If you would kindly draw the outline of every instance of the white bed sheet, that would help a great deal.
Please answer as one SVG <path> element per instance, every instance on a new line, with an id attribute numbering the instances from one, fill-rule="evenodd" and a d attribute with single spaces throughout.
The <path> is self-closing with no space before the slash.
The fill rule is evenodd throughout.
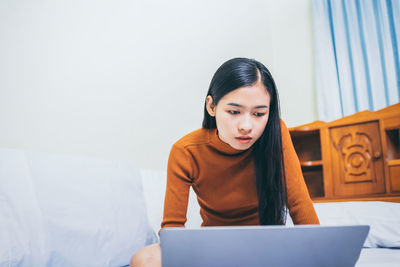
<path id="1" fill-rule="evenodd" d="M 378 248 L 363 248 L 361 251 L 360 257 L 355 266 L 358 267 L 400 267 L 400 249 Z"/>

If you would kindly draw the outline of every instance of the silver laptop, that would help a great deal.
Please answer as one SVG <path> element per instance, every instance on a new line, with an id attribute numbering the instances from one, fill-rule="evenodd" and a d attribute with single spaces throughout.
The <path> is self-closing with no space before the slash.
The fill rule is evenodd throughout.
<path id="1" fill-rule="evenodd" d="M 263 266 L 284 267 L 305 266 L 309 267 L 336 266 L 344 267 L 349 266 L 354 266 L 358 259 L 364 242 L 369 231 L 369 225 L 345 226 L 319 226 L 304 225 L 295 227 L 279 226 L 246 226 L 224 227 L 203 227 L 198 229 L 170 228 L 161 229 L 160 240 L 163 267 L 179 267 L 183 266 L 198 267 L 211 267 L 215 266 L 222 267 L 254 267 Z"/>

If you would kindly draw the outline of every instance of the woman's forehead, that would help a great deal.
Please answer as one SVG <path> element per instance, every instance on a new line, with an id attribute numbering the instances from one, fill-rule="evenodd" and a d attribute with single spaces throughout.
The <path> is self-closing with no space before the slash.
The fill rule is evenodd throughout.
<path id="1" fill-rule="evenodd" d="M 259 108 L 262 106 L 269 106 L 270 100 L 270 96 L 264 85 L 258 83 L 252 86 L 242 87 L 232 91 L 227 94 L 220 100 L 224 105 L 228 105 L 240 107 L 249 107 L 253 108 L 257 107 Z"/>

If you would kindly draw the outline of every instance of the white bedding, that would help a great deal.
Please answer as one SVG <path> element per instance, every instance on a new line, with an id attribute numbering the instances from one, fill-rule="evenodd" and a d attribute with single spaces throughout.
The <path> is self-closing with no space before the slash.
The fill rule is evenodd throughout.
<path id="1" fill-rule="evenodd" d="M 396 267 L 400 266 L 400 249 L 377 248 L 363 248 L 360 257 L 355 266 L 358 267 Z"/>
<path id="2" fill-rule="evenodd" d="M 27 152 L 16 150 L 0 149 L 0 267 L 81 267 L 98 267 L 103 266 L 115 267 L 128 264 L 133 253 L 144 246 L 156 242 L 156 236 L 148 221 L 139 170 L 125 161 L 109 161 L 66 155 Z"/>

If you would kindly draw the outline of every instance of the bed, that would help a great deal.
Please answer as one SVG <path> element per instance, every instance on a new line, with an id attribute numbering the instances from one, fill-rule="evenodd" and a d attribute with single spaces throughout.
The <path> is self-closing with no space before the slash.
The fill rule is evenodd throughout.
<path id="1" fill-rule="evenodd" d="M 72 155 L 63 155 L 33 152 L 11 149 L 0 149 L 0 266 L 59 266 L 63 267 L 86 266 L 128 266 L 131 255 L 143 246 L 158 242 L 158 232 L 162 215 L 166 175 L 165 171 L 140 169 L 130 162 L 102 160 Z M 387 266 L 399 266 L 400 258 L 400 203 L 353 201 L 352 202 L 314 203 L 322 225 L 369 224 L 371 229 L 356 266 L 360 267 Z M 201 223 L 197 201 L 192 190 L 189 200 L 187 227 L 199 227 Z"/>

